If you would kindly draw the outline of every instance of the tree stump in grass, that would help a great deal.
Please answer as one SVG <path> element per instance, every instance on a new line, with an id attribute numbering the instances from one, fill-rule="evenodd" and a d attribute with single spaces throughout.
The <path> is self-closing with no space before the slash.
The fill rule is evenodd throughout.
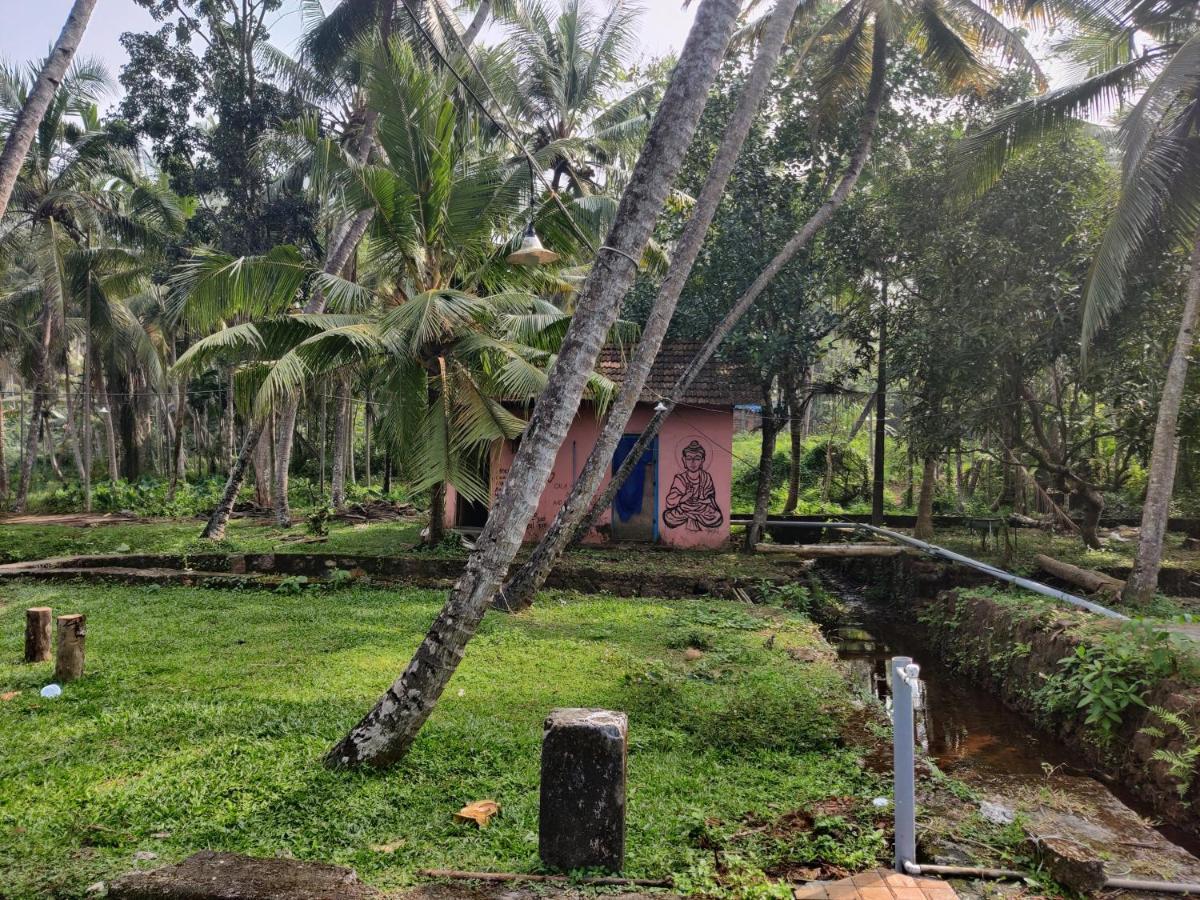
<path id="1" fill-rule="evenodd" d="M 55 674 L 55 680 L 61 684 L 80 678 L 83 674 L 85 654 L 86 617 L 81 614 L 60 615 L 57 619 L 57 644 Z"/>
<path id="2" fill-rule="evenodd" d="M 26 609 L 26 619 L 24 653 L 24 659 L 26 663 L 31 663 L 47 661 L 51 658 L 51 639 L 52 609 L 48 607 L 35 607 Z"/>

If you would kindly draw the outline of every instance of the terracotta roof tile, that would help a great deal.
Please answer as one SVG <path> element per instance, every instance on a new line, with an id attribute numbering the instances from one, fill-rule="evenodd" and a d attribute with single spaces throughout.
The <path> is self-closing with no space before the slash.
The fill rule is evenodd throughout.
<path id="1" fill-rule="evenodd" d="M 699 373 L 684 397 L 675 399 L 680 402 L 701 406 L 729 406 L 760 402 L 757 375 L 752 367 L 714 357 Z M 640 399 L 644 402 L 656 402 L 669 394 L 678 376 L 700 348 L 701 343 L 693 341 L 677 341 L 664 344 L 651 370 Z M 628 358 L 633 352 L 633 346 L 603 348 L 597 363 L 597 371 L 619 384 L 623 379 Z"/>

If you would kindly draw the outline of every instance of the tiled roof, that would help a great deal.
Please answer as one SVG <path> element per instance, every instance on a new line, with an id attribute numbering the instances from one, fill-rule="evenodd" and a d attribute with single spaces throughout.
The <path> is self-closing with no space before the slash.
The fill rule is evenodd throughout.
<path id="1" fill-rule="evenodd" d="M 757 374 L 752 367 L 727 361 L 713 356 L 693 382 L 683 398 L 673 398 L 679 402 L 701 406 L 725 406 L 761 402 Z M 669 395 L 679 375 L 701 347 L 701 342 L 677 341 L 664 344 L 649 374 L 640 399 L 644 402 L 655 402 Z M 619 384 L 624 376 L 627 360 L 634 350 L 632 346 L 603 348 L 597 363 L 597 371 Z"/>

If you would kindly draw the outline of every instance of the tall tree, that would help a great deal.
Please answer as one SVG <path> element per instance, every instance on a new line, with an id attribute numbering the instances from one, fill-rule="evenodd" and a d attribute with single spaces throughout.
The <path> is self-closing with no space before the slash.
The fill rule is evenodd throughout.
<path id="1" fill-rule="evenodd" d="M 1200 101 L 1200 34 L 1194 30 L 1195 3 L 1183 0 L 1148 5 L 1132 0 L 1067 0 L 1054 6 L 1077 21 L 1076 35 L 1062 46 L 1087 68 L 1089 78 L 1011 107 L 963 144 L 963 158 L 977 187 L 993 181 L 1007 159 L 1047 135 L 1082 126 L 1082 118 L 1101 114 L 1140 90 L 1141 95 L 1118 127 L 1122 158 L 1122 194 L 1097 251 L 1088 281 L 1082 323 L 1083 352 L 1126 298 L 1129 273 L 1138 256 L 1180 243 L 1192 250 L 1193 274 L 1184 293 L 1178 332 L 1168 359 L 1150 461 L 1150 474 L 1133 570 L 1123 591 L 1126 602 L 1145 605 L 1156 590 L 1175 475 L 1179 417 L 1200 309 L 1200 140 L 1196 138 L 1195 111 Z"/>
<path id="2" fill-rule="evenodd" d="M 331 766 L 387 766 L 404 757 L 453 674 L 519 548 L 522 535 L 533 514 L 556 455 L 572 421 L 603 342 L 617 317 L 622 299 L 633 282 L 638 264 L 698 123 L 708 93 L 737 22 L 740 4 L 732 0 L 702 0 L 694 23 L 621 202 L 615 220 L 576 300 L 575 311 L 543 392 L 538 399 L 507 478 L 462 575 L 409 665 L 367 715 L 330 751 L 326 759 Z"/>
<path id="3" fill-rule="evenodd" d="M 800 0 L 779 0 L 770 16 L 746 84 L 741 93 L 690 218 L 674 248 L 670 267 L 652 306 L 615 403 L 574 485 L 533 554 L 502 590 L 494 602 L 500 609 L 515 610 L 530 605 L 534 594 L 573 535 L 573 528 L 600 484 L 662 344 L 689 275 L 701 249 L 739 155 L 780 58 L 784 43 L 800 5 Z"/>
<path id="4" fill-rule="evenodd" d="M 39 127 L 72 63 L 98 0 L 75 0 L 66 22 L 50 54 L 43 64 L 16 117 L 8 125 L 4 148 L 0 156 L 0 220 L 4 217 L 10 199 L 26 157 L 38 133 Z"/>

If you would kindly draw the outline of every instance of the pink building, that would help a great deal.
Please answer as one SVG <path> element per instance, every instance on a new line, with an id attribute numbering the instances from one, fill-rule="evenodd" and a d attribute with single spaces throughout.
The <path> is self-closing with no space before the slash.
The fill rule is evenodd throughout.
<path id="1" fill-rule="evenodd" d="M 592 542 L 622 541 L 659 542 L 680 548 L 720 548 L 729 539 L 734 405 L 754 401 L 755 375 L 723 361 L 711 361 L 678 404 L 657 438 L 588 539 Z M 536 541 L 550 524 L 593 447 L 601 424 L 592 403 L 584 401 L 563 443 L 525 539 Z M 620 466 L 653 413 L 654 405 L 665 396 L 699 344 L 678 342 L 663 347 L 615 455 L 609 472 Z M 466 527 L 483 525 L 488 510 L 453 494 L 452 489 L 447 504 L 448 524 Z M 501 442 L 491 454 L 490 481 L 493 498 L 498 493 L 511 465 L 514 450 L 510 442 Z M 619 384 L 624 373 L 626 351 L 606 347 L 597 366 L 600 372 Z"/>

